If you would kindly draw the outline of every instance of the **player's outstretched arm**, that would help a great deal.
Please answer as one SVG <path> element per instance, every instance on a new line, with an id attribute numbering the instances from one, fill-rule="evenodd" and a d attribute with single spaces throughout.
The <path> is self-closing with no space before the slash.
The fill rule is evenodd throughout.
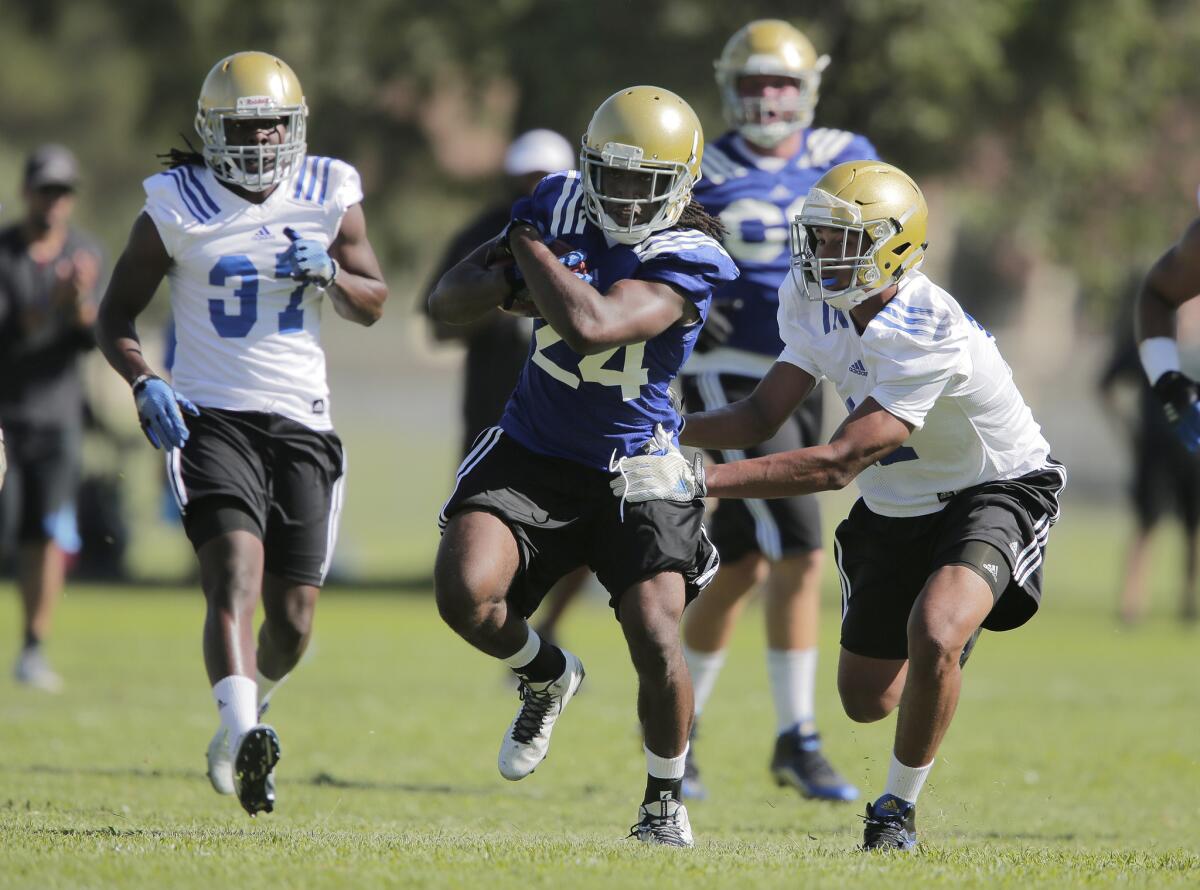
<path id="1" fill-rule="evenodd" d="M 597 354 L 617 347 L 649 340 L 680 321 L 700 320 L 696 307 L 672 286 L 659 282 L 633 279 L 618 281 L 603 294 L 561 262 L 554 252 L 542 242 L 541 234 L 532 225 L 515 225 L 509 232 L 510 249 L 521 270 L 531 298 L 539 312 L 573 351 L 581 355 Z"/>
<path id="2" fill-rule="evenodd" d="M 907 439 L 913 428 L 884 409 L 873 399 L 868 398 L 844 421 L 828 444 L 713 466 L 706 471 L 705 485 L 710 496 L 733 498 L 762 498 L 785 497 L 843 488 L 867 467 L 891 453 Z"/>
<path id="3" fill-rule="evenodd" d="M 815 380 L 809 373 L 788 362 L 777 361 L 747 398 L 712 411 L 687 415 L 680 437 L 681 444 L 712 449 L 737 449 L 751 447 L 770 439 L 815 386 Z"/>
<path id="4" fill-rule="evenodd" d="M 96 332 L 98 344 L 110 365 L 130 383 L 144 375 L 153 375 L 154 371 L 144 357 L 134 321 L 150 302 L 169 268 L 171 262 L 154 221 L 143 212 L 135 220 L 127 244 L 115 265 L 111 279 L 99 307 Z"/>
<path id="5" fill-rule="evenodd" d="M 493 239 L 478 247 L 462 260 L 450 268 L 439 280 L 429 295 L 427 304 L 430 316 L 436 322 L 455 325 L 470 324 L 501 304 L 509 295 L 511 287 L 500 266 L 488 266 L 487 261 L 494 251 L 498 239 Z"/>
<path id="6" fill-rule="evenodd" d="M 388 289 L 373 248 L 368 238 L 365 216 L 361 204 L 354 204 L 346 212 L 329 253 L 336 262 L 336 273 L 326 292 L 338 314 L 344 319 L 367 326 L 372 325 L 382 317 L 384 304 L 388 297 Z"/>

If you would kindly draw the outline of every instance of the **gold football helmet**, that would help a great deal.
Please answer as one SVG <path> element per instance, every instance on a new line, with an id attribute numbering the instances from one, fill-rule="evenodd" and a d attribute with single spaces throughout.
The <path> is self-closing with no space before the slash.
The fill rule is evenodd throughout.
<path id="1" fill-rule="evenodd" d="M 613 94 L 597 108 L 583 138 L 580 162 L 587 218 L 620 244 L 637 244 L 654 232 L 674 226 L 690 200 L 693 184 L 699 179 L 704 140 L 701 124 L 689 104 L 673 92 L 652 86 L 634 86 Z"/>
<path id="2" fill-rule="evenodd" d="M 305 153 L 307 107 L 298 79 L 287 63 L 267 53 L 249 51 L 236 53 L 221 60 L 210 71 L 203 84 L 197 105 L 195 128 L 203 143 L 203 155 L 217 179 L 255 192 L 264 191 L 288 178 Z M 229 144 L 225 124 L 233 120 L 282 118 L 286 128 L 285 139 L 278 144 L 251 145 Z"/>
<path id="3" fill-rule="evenodd" d="M 914 181 L 900 169 L 880 161 L 860 160 L 837 165 L 824 174 L 808 193 L 800 213 L 792 223 L 792 274 L 807 299 L 824 301 L 839 309 L 848 310 L 893 284 L 920 265 L 925 254 L 928 210 L 923 194 Z M 834 228 L 842 231 L 840 257 L 819 257 L 814 227 Z M 833 283 L 848 269 L 850 273 L 848 286 L 837 290 Z"/>
<path id="4" fill-rule="evenodd" d="M 816 50 L 806 36 L 787 22 L 775 19 L 760 19 L 745 25 L 728 40 L 720 57 L 714 64 L 726 118 L 749 142 L 766 147 L 774 146 L 793 133 L 810 126 L 817 101 L 821 74 L 830 62 L 828 55 L 817 56 Z M 785 97 L 741 96 L 738 89 L 738 79 L 751 75 L 773 75 L 791 78 L 798 84 L 798 95 Z"/>

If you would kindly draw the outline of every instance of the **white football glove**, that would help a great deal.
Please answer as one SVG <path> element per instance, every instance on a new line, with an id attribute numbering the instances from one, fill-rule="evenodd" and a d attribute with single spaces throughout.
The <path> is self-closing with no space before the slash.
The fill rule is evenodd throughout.
<path id="1" fill-rule="evenodd" d="M 612 468 L 619 473 L 609 484 L 615 496 L 621 498 L 622 502 L 639 503 L 654 500 L 665 500 L 680 503 L 687 503 L 706 496 L 702 453 L 697 452 L 691 462 L 672 444 L 664 454 L 650 454 L 621 458 Z"/>

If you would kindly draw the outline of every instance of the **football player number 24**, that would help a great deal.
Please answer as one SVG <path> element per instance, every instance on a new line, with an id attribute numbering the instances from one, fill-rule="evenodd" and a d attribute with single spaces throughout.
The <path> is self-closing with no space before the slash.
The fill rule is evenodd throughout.
<path id="1" fill-rule="evenodd" d="M 243 338 L 249 334 L 258 319 L 258 292 L 261 275 L 249 257 L 242 255 L 227 255 L 220 258 L 209 272 L 209 284 L 222 288 L 232 277 L 240 280 L 232 294 L 238 299 L 237 312 L 230 312 L 225 299 L 209 299 L 209 312 L 214 328 L 222 338 Z M 301 301 L 308 282 L 300 282 L 291 292 L 286 307 L 278 313 L 278 330 L 283 334 L 303 330 L 303 312 Z M 276 255 L 275 280 L 288 278 L 292 269 L 284 258 L 287 252 L 281 252 Z"/>
<path id="2" fill-rule="evenodd" d="M 639 395 L 641 386 L 648 383 L 648 371 L 640 366 L 644 357 L 645 343 L 636 343 L 583 357 L 577 367 L 577 372 L 568 370 L 555 363 L 545 352 L 548 348 L 561 341 L 561 337 L 548 324 L 539 328 L 535 334 L 535 349 L 532 356 L 532 362 L 552 377 L 574 389 L 584 382 L 620 388 L 623 401 L 635 400 Z M 604 367 L 619 351 L 624 351 L 624 359 L 620 371 Z"/>

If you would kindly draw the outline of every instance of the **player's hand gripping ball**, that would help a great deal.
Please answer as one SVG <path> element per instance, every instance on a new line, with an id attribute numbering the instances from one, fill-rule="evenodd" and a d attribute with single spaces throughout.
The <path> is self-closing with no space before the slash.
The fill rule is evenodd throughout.
<path id="1" fill-rule="evenodd" d="M 488 268 L 502 269 L 511 288 L 509 296 L 501 306 L 504 311 L 520 316 L 535 318 L 540 317 L 536 305 L 529 297 L 527 287 L 520 269 L 511 254 L 490 257 L 487 264 Z M 586 252 L 575 248 L 563 240 L 554 240 L 547 245 L 563 265 L 588 284 L 593 284 L 594 280 L 588 269 Z"/>

